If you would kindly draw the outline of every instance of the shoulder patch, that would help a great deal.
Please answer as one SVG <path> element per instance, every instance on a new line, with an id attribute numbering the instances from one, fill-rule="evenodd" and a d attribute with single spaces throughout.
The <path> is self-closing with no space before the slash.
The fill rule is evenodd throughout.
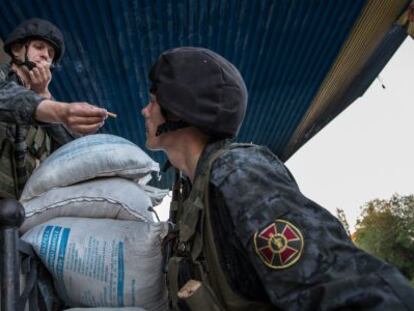
<path id="1" fill-rule="evenodd" d="M 276 219 L 275 221 L 263 229 L 255 233 L 253 238 L 255 250 L 257 254 L 264 264 L 270 268 L 275 269 L 283 269 L 291 266 L 299 260 L 302 254 L 304 243 L 303 237 L 299 229 L 291 223 L 282 219 Z"/>

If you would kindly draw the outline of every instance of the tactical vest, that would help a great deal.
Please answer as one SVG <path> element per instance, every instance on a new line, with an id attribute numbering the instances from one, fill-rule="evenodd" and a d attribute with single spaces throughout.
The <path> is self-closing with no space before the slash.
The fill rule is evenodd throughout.
<path id="1" fill-rule="evenodd" d="M 51 141 L 45 129 L 37 126 L 22 126 L 9 123 L 0 122 L 0 198 L 11 198 L 18 199 L 28 178 L 41 161 L 49 155 L 51 150 Z M 6 71 L 3 67 L 0 71 L 0 81 L 4 81 L 7 77 Z"/>
<path id="2" fill-rule="evenodd" d="M 232 290 L 221 267 L 214 239 L 210 215 L 209 194 L 209 181 L 212 164 L 218 158 L 234 148 L 247 148 L 253 146 L 249 144 L 229 144 L 212 154 L 207 161 L 207 164 L 202 171 L 195 179 L 190 195 L 182 204 L 172 204 L 171 208 L 176 209 L 178 233 L 173 255 L 169 258 L 167 280 L 171 303 L 174 310 L 179 310 L 178 301 L 180 262 L 185 261 L 190 262 L 192 278 L 201 282 L 201 286 L 189 297 L 184 300 L 191 310 L 247 310 L 274 310 L 274 306 L 261 302 L 247 300 Z"/>
<path id="3" fill-rule="evenodd" d="M 51 148 L 51 140 L 44 128 L 36 126 L 18 126 L 8 123 L 0 122 L 0 198 L 13 198 L 18 199 L 28 178 L 41 161 L 45 159 L 50 154 Z M 20 142 L 16 142 L 16 133 L 24 139 Z"/>

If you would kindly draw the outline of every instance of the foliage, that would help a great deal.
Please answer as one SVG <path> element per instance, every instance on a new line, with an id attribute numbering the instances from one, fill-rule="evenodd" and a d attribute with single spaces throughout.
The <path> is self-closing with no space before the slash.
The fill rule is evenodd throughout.
<path id="1" fill-rule="evenodd" d="M 344 210 L 339 208 L 336 208 L 336 212 L 338 220 L 342 223 L 343 226 L 349 237 L 351 237 L 350 231 L 349 229 L 349 225 L 347 220 L 346 217 Z"/>
<path id="2" fill-rule="evenodd" d="M 362 208 L 361 218 L 357 220 L 355 236 L 355 243 L 364 250 L 389 262 L 396 266 L 404 275 L 414 283 L 414 195 L 402 196 L 395 194 L 388 200 L 384 200 L 376 199 L 365 204 Z"/>

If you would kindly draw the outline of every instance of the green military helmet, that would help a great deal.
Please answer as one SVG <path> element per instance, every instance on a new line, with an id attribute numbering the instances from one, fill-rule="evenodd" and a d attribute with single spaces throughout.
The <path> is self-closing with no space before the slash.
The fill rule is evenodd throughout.
<path id="1" fill-rule="evenodd" d="M 205 48 L 193 47 L 180 47 L 165 51 L 152 67 L 149 77 L 152 83 L 150 91 L 156 95 L 158 102 L 162 109 L 180 119 L 181 125 L 175 121 L 167 121 L 158 128 L 157 134 L 183 127 L 183 123 L 196 127 L 210 136 L 221 138 L 231 138 L 237 136 L 246 112 L 248 93 L 243 79 L 236 67 L 223 57 L 212 51 Z"/>

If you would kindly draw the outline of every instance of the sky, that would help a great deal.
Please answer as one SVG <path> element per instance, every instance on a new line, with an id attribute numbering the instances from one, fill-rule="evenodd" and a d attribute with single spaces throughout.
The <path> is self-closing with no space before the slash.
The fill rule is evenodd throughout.
<path id="1" fill-rule="evenodd" d="M 374 198 L 388 199 L 395 193 L 402 195 L 414 194 L 414 71 L 414 40 L 408 37 L 400 47 L 376 79 L 365 93 L 293 155 L 286 163 L 294 176 L 302 192 L 309 198 L 318 203 L 336 215 L 336 208 L 342 208 L 352 229 L 356 221 L 360 213 L 360 207 Z M 383 89 L 379 80 L 387 87 Z"/>
<path id="2" fill-rule="evenodd" d="M 414 194 L 414 92 L 414 40 L 407 38 L 363 96 L 357 100 L 310 140 L 289 159 L 286 164 L 294 176 L 302 192 L 309 198 L 318 203 L 336 216 L 336 208 L 343 208 L 352 232 L 362 205 L 373 199 L 388 199 L 395 193 L 402 195 Z M 162 204 L 155 208 L 162 220 L 167 220 L 168 214 L 169 196 Z M 385 89 L 381 87 L 381 82 L 385 84 Z"/>

